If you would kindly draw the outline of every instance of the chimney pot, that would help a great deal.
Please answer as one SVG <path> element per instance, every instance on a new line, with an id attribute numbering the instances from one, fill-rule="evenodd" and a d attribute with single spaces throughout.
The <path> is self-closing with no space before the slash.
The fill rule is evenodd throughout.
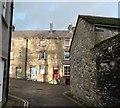
<path id="1" fill-rule="evenodd" d="M 53 22 L 50 22 L 50 33 L 52 33 L 53 29 Z"/>

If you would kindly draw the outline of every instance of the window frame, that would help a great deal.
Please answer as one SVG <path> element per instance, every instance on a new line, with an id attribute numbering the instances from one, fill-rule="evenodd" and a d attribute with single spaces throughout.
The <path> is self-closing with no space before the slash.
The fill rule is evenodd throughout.
<path id="1" fill-rule="evenodd" d="M 65 69 L 64 68 L 65 66 L 70 67 L 70 65 L 63 65 L 63 76 L 70 76 L 70 71 L 69 71 L 69 75 L 68 74 L 67 75 L 65 75 Z M 68 72 L 67 72 L 68 73 Z"/>
<path id="2" fill-rule="evenodd" d="M 9 73 L 10 75 L 13 74 L 13 66 L 10 66 L 9 69 Z"/>
<path id="3" fill-rule="evenodd" d="M 70 52 L 68 51 L 64 51 L 64 60 L 69 60 L 70 58 Z M 69 53 L 69 58 L 67 58 L 65 57 L 65 53 Z"/>
<path id="4" fill-rule="evenodd" d="M 64 46 L 67 46 L 65 47 L 70 46 L 70 39 L 66 39 L 64 41 Z M 68 41 L 69 40 L 69 45 L 65 44 L 65 41 Z"/>
<path id="5" fill-rule="evenodd" d="M 14 52 L 12 50 L 10 53 L 10 60 L 14 60 Z M 11 53 L 12 53 L 12 54 L 11 55 Z"/>
<path id="6" fill-rule="evenodd" d="M 46 74 L 46 66 L 44 65 L 39 65 L 39 74 L 43 75 Z M 44 69 L 44 73 L 41 72 L 41 69 Z"/>
<path id="7" fill-rule="evenodd" d="M 39 60 L 45 60 L 46 57 L 45 56 L 46 55 L 45 52 L 46 51 L 41 51 L 39 54 Z M 44 56 L 44 58 L 41 58 L 41 55 L 43 52 Z"/>
<path id="8" fill-rule="evenodd" d="M 40 40 L 39 45 L 41 47 L 45 47 L 46 45 L 46 44 L 45 40 Z M 43 42 L 45 43 L 42 43 Z"/>

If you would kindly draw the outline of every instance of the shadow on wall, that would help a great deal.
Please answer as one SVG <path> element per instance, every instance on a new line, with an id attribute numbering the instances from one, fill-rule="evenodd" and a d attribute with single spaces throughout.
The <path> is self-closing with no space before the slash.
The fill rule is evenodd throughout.
<path id="1" fill-rule="evenodd" d="M 103 106 L 117 106 L 115 105 L 119 106 L 120 104 L 120 35 L 118 35 L 114 37 L 110 39 L 109 39 L 102 43 L 98 46 L 96 48 L 96 54 L 97 60 L 96 58 L 97 72 L 97 86 L 98 92 L 97 92 L 100 97 L 100 101 L 101 100 L 99 105 L 101 108 L 101 104 Z"/>

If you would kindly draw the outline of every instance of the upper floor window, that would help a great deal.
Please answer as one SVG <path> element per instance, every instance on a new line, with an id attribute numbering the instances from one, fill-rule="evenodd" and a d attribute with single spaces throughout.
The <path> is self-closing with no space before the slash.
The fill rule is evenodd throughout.
<path id="1" fill-rule="evenodd" d="M 46 44 L 44 40 L 41 40 L 40 43 L 41 48 L 42 47 L 46 46 Z"/>
<path id="2" fill-rule="evenodd" d="M 39 59 L 45 59 L 45 52 L 40 52 L 39 57 Z"/>
<path id="3" fill-rule="evenodd" d="M 9 71 L 10 70 L 9 74 L 12 74 L 13 68 L 11 65 L 10 67 Z"/>
<path id="4" fill-rule="evenodd" d="M 13 60 L 14 58 L 14 53 L 12 52 L 10 52 L 10 59 Z"/>
<path id="5" fill-rule="evenodd" d="M 41 73 L 39 74 L 45 74 L 45 65 L 40 65 L 40 67 L 38 68 L 40 68 L 39 72 Z"/>
<path id="6" fill-rule="evenodd" d="M 70 54 L 68 51 L 65 51 L 64 54 L 64 58 L 65 60 L 69 60 Z"/>
<path id="7" fill-rule="evenodd" d="M 70 46 L 70 39 L 66 39 L 65 41 L 64 39 L 64 46 Z"/>
<path id="8" fill-rule="evenodd" d="M 7 1 L 5 0 L 2 2 L 3 10 L 3 16 L 5 19 L 6 9 L 6 5 Z"/>
<path id="9" fill-rule="evenodd" d="M 70 76 L 70 65 L 64 65 L 63 68 L 63 75 L 68 76 Z"/>

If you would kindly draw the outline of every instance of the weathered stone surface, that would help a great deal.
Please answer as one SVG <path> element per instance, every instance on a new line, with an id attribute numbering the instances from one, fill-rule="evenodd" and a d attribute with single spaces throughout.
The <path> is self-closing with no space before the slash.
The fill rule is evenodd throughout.
<path id="1" fill-rule="evenodd" d="M 14 60 L 11 60 L 11 66 L 13 67 L 12 72 L 13 73 L 9 76 L 16 78 L 16 67 L 20 66 L 21 68 L 22 66 L 22 71 L 20 77 L 23 78 L 25 77 L 25 63 L 26 45 L 26 37 L 28 38 L 27 61 L 27 68 L 26 75 L 28 80 L 31 80 L 30 72 L 30 68 L 31 66 L 35 66 L 36 68 L 36 77 L 37 78 L 33 79 L 42 82 L 46 82 L 54 84 L 57 84 L 56 79 L 53 78 L 53 67 L 58 67 L 59 76 L 60 80 L 60 83 L 65 84 L 66 78 L 63 78 L 63 65 L 65 65 L 65 64 L 70 62 L 68 60 L 67 63 L 64 59 L 64 51 L 69 51 L 69 46 L 64 46 L 64 40 L 67 39 L 72 39 L 72 33 L 71 33 L 67 31 L 54 31 L 52 34 L 47 31 L 16 31 L 18 32 L 14 32 L 12 40 L 14 41 L 14 46 L 12 46 L 11 51 L 14 52 Z M 39 55 L 41 51 L 45 51 L 45 59 L 39 59 Z M 45 67 L 45 74 L 40 74 L 40 65 L 44 65 Z M 44 40 L 46 45 L 43 47 L 40 46 L 40 40 Z"/>
<path id="2" fill-rule="evenodd" d="M 118 35 L 110 39 L 105 41 L 99 45 L 95 47 L 95 53 L 100 53 L 96 55 L 96 59 L 97 75 L 97 88 L 98 92 L 97 93 L 100 97 L 99 107 L 100 106 L 111 106 L 120 105 L 120 58 L 119 60 L 120 54 L 120 35 Z"/>
<path id="3" fill-rule="evenodd" d="M 119 105 L 119 96 L 120 98 L 119 91 L 120 93 L 119 86 L 120 86 L 119 81 L 120 80 L 119 75 L 119 62 L 120 54 L 117 52 L 120 52 L 119 49 L 119 40 L 120 38 L 116 38 L 118 33 L 118 29 L 116 27 L 97 25 L 97 31 L 96 29 L 96 25 L 92 23 L 89 22 L 89 20 L 83 18 L 79 18 L 78 21 L 76 29 L 74 35 L 71 48 L 70 50 L 71 58 L 70 56 L 71 74 L 71 91 L 75 96 L 80 98 L 85 102 L 87 106 L 104 106 L 111 105 L 109 106 L 115 105 Z M 114 94 L 115 93 L 115 96 L 113 96 Z M 114 89 L 115 92 L 113 92 Z M 112 101 L 115 100 L 115 102 Z"/>

